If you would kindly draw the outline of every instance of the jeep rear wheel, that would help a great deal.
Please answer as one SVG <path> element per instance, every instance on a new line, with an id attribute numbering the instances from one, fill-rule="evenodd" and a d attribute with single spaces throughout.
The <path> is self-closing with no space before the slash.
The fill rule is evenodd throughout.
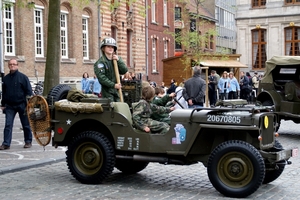
<path id="1" fill-rule="evenodd" d="M 265 184 L 269 183 L 277 179 L 282 173 L 285 167 L 286 163 L 286 161 L 285 160 L 277 162 L 278 163 L 272 164 L 266 160 L 265 162 L 266 172 L 265 177 L 263 183 L 264 184 Z M 279 141 L 275 140 L 275 144 L 274 147 L 279 150 L 283 150 L 283 146 L 281 145 Z"/>
<path id="2" fill-rule="evenodd" d="M 82 183 L 93 184 L 100 183 L 112 173 L 115 163 L 115 158 L 114 149 L 110 141 L 103 134 L 93 131 L 87 131 L 74 137 L 74 138 L 68 146 L 68 149 L 66 153 L 67 157 L 67 164 L 69 169 L 71 173 L 76 179 Z"/>
<path id="3" fill-rule="evenodd" d="M 116 162 L 115 167 L 120 171 L 126 174 L 133 174 L 141 171 L 147 167 L 149 163 L 150 162 L 143 162 L 139 161 L 127 160 L 117 159 Z"/>
<path id="4" fill-rule="evenodd" d="M 221 193 L 226 196 L 231 197 L 241 198 L 246 197 L 250 195 L 256 191 L 262 183 L 264 179 L 265 173 L 265 168 L 264 161 L 261 155 L 258 150 L 248 143 L 241 141 L 236 140 L 232 141 L 227 141 L 219 145 L 214 149 L 209 158 L 207 170 L 209 178 L 213 186 Z"/>

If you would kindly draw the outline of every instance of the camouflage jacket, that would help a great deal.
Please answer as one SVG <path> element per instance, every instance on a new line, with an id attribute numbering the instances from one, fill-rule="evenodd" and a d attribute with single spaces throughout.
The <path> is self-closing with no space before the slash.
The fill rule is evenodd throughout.
<path id="1" fill-rule="evenodd" d="M 149 122 L 150 124 L 153 119 L 151 117 L 152 114 L 159 114 L 168 113 L 171 111 L 170 108 L 156 105 L 148 102 L 145 100 L 143 99 L 138 102 L 138 103 L 133 109 L 133 122 L 136 128 L 141 129 L 139 130 L 144 130 L 144 128 L 148 126 Z"/>
<path id="2" fill-rule="evenodd" d="M 158 97 L 154 97 L 151 103 L 156 105 L 165 107 L 169 107 L 173 106 L 172 99 L 172 97 L 169 97 L 169 94 L 166 94 L 166 95 L 160 98 Z M 163 121 L 169 124 L 170 124 L 169 114 L 165 112 L 163 113 L 152 113 L 151 118 L 158 121 Z"/>
<path id="3" fill-rule="evenodd" d="M 118 92 L 115 88 L 115 84 L 117 83 L 116 79 L 115 72 L 112 60 L 107 59 L 107 58 L 104 53 L 103 55 L 94 65 L 94 71 L 99 81 L 102 86 L 102 97 L 105 98 L 109 98 L 113 101 L 119 101 L 119 97 Z M 125 74 L 128 70 L 125 64 L 121 58 L 120 56 L 118 61 L 117 61 L 119 72 L 120 76 L 121 75 Z"/>

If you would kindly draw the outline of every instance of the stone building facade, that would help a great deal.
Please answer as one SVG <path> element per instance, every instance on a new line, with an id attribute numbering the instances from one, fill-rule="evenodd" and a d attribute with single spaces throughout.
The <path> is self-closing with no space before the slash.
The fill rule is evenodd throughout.
<path id="1" fill-rule="evenodd" d="M 265 61 L 276 55 L 295 55 L 299 56 L 300 40 L 300 2 L 296 0 L 237 0 L 237 12 L 236 16 L 237 32 L 237 53 L 241 54 L 240 62 L 246 64 L 248 67 L 248 71 L 258 71 L 263 72 L 265 65 Z"/>

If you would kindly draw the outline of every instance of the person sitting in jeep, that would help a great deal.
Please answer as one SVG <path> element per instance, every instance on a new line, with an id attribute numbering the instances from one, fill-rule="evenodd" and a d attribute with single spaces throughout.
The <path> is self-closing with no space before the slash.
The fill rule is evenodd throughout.
<path id="1" fill-rule="evenodd" d="M 156 133 L 163 134 L 167 133 L 169 129 L 169 125 L 165 122 L 160 122 L 151 118 L 151 115 L 155 113 L 159 114 L 168 113 L 174 110 L 174 107 L 169 107 L 171 108 L 160 106 L 158 106 L 152 103 L 150 103 L 154 97 L 155 96 L 155 92 L 154 88 L 150 86 L 147 86 L 142 88 L 142 99 L 138 102 L 136 106 L 133 107 L 133 122 L 136 128 L 137 128 L 148 133 L 151 131 L 151 133 Z"/>

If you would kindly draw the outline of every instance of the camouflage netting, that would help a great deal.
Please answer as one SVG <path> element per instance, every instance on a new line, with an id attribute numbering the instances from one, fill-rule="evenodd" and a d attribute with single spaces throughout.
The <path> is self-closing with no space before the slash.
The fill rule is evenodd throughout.
<path id="1" fill-rule="evenodd" d="M 99 103 L 87 103 L 79 102 L 61 101 L 57 101 L 59 102 L 55 102 L 55 109 L 66 112 L 77 113 L 102 113 L 103 111 L 102 105 Z"/>

